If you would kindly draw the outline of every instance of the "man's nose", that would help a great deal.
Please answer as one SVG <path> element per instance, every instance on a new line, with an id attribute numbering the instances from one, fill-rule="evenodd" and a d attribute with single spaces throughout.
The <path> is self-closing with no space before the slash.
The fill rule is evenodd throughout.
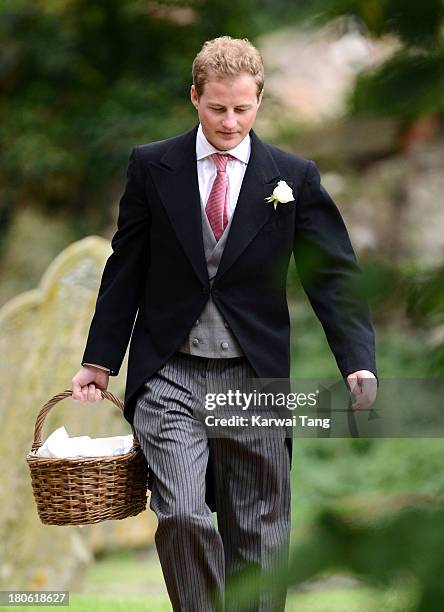
<path id="1" fill-rule="evenodd" d="M 236 126 L 236 119 L 235 117 L 231 115 L 232 116 L 225 116 L 223 120 L 223 125 L 225 129 L 230 130 L 235 128 Z"/>

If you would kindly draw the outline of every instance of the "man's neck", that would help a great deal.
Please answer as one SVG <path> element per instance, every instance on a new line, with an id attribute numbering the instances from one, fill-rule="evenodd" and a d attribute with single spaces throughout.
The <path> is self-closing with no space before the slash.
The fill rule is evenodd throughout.
<path id="1" fill-rule="evenodd" d="M 242 141 L 235 146 L 229 149 L 221 149 L 212 144 L 208 139 L 203 131 L 202 124 L 199 124 L 196 145 L 196 149 L 198 160 L 215 152 L 226 153 L 231 153 L 238 159 L 247 164 L 250 154 L 250 133 L 247 134 Z"/>

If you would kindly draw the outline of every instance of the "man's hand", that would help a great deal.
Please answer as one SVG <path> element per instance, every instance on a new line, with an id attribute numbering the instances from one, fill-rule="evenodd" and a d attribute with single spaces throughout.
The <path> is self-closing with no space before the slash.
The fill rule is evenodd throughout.
<path id="1" fill-rule="evenodd" d="M 367 370 L 359 370 L 348 375 L 347 380 L 350 390 L 356 399 L 355 403 L 351 405 L 353 410 L 363 410 L 371 406 L 375 400 L 377 391 L 377 380 L 374 374 Z"/>
<path id="2" fill-rule="evenodd" d="M 82 366 L 72 379 L 72 399 L 83 402 L 94 402 L 102 399 L 101 390 L 106 390 L 108 385 L 109 378 L 109 374 L 107 371 L 91 366 Z"/>

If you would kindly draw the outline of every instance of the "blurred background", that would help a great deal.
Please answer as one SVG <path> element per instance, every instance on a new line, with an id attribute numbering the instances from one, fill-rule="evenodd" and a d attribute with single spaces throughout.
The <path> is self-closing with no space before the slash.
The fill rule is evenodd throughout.
<path id="1" fill-rule="evenodd" d="M 192 61 L 205 40 L 224 34 L 252 39 L 263 55 L 266 72 L 264 100 L 254 129 L 262 139 L 317 162 L 323 182 L 343 215 L 364 274 L 363 288 L 371 305 L 377 336 L 377 356 L 380 379 L 422 379 L 425 386 L 444 375 L 444 3 L 440 0 L 298 0 L 237 0 L 234 4 L 221 0 L 148 1 L 144 0 L 3 0 L 0 5 L 0 305 L 5 313 L 22 293 L 32 291 L 60 253 L 84 237 L 99 236 L 109 242 L 114 232 L 129 153 L 133 145 L 165 138 L 190 129 L 198 119 L 189 99 Z M 315 612 L 397 610 L 441 610 L 444 599 L 442 572 L 444 474 L 442 470 L 444 446 L 440 438 L 392 439 L 295 439 L 293 459 L 293 551 L 288 610 Z M 5 475 L 0 491 L 10 497 L 23 490 L 33 514 L 23 556 L 23 525 L 9 513 L 0 515 L 0 532 L 9 538 L 0 557 L 1 588 L 67 588 L 73 593 L 71 607 L 119 609 L 170 610 L 153 542 L 153 518 L 144 513 L 132 531 L 121 524 L 119 537 L 111 538 L 104 529 L 101 544 L 94 540 L 94 528 L 81 537 L 84 553 L 68 573 L 48 572 L 49 529 L 61 536 L 69 529 L 38 526 L 25 464 L 20 464 L 7 488 Z M 291 266 L 288 283 L 293 329 L 293 375 L 300 377 L 338 377 L 338 371 L 323 334 Z M 1 379 L 3 400 L 0 414 L 12 440 L 20 406 L 5 392 L 15 375 L 10 370 Z M 58 387 L 41 386 L 39 399 L 68 387 L 81 359 L 85 328 Z M 23 454 L 32 440 L 34 422 L 30 419 L 23 434 Z M 29 353 L 37 330 L 29 317 Z M 42 373 L 50 362 L 33 363 Z M 2 346 L 4 362 L 12 344 Z M 37 541 L 33 529 L 42 530 Z M 11 535 L 20 530 L 22 540 Z M 97 293 L 99 276 L 92 287 Z"/>

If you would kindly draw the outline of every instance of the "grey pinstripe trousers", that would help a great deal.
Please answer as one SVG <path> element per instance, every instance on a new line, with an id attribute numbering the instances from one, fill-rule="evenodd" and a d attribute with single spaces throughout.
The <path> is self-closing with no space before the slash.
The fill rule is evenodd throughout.
<path id="1" fill-rule="evenodd" d="M 245 389 L 255 374 L 245 358 L 217 359 L 198 357 L 178 352 L 154 375 L 145 383 L 137 399 L 133 424 L 153 475 L 150 506 L 158 518 L 155 541 L 166 585 L 174 611 L 203 612 L 215 610 L 259 612 L 277 612 L 285 609 L 286 589 L 282 588 L 277 593 L 264 592 L 246 607 L 240 607 L 228 597 L 225 587 L 237 576 L 249 569 L 268 577 L 287 561 L 290 529 L 290 463 L 284 432 L 277 436 L 258 435 L 251 427 L 244 431 L 227 428 L 224 436 L 212 437 L 202 418 L 209 413 L 203 402 L 206 393 L 228 389 Z M 205 474 L 210 457 L 217 518 L 217 529 L 211 510 L 205 502 Z"/>

